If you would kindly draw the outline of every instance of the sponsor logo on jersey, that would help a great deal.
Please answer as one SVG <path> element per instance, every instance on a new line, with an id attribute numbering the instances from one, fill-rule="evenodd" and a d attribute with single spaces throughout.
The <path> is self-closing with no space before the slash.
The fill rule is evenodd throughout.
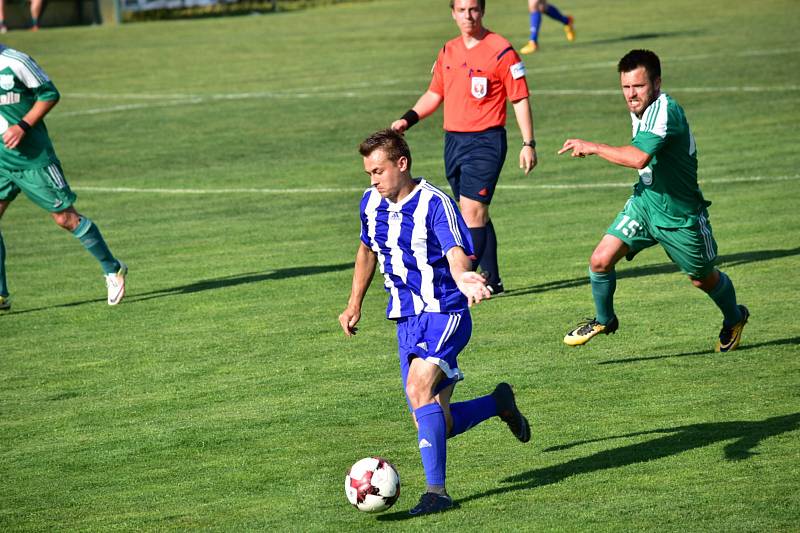
<path id="1" fill-rule="evenodd" d="M 16 104 L 20 102 L 20 94 L 13 92 L 7 92 L 9 93 L 0 94 L 0 105 L 9 105 Z"/>
<path id="2" fill-rule="evenodd" d="M 14 76 L 6 74 L 4 75 L 0 75 L 0 89 L 9 90 L 13 89 L 15 85 Z"/>
<path id="3" fill-rule="evenodd" d="M 394 211 L 389 213 L 389 220 L 392 222 L 400 222 L 402 219 L 402 214 L 398 212 Z"/>
<path id="4" fill-rule="evenodd" d="M 526 71 L 525 66 L 523 62 L 520 62 L 515 64 L 510 67 L 510 72 L 512 76 L 515 80 L 520 78 L 526 75 Z"/>
<path id="5" fill-rule="evenodd" d="M 486 77 L 481 77 L 475 76 L 471 78 L 471 94 L 476 98 L 480 99 L 486 96 L 488 89 L 488 81 Z"/>

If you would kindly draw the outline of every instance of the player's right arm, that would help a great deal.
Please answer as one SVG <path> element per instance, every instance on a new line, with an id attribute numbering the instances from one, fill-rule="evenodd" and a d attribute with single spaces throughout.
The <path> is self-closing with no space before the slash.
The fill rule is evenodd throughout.
<path id="1" fill-rule="evenodd" d="M 346 336 L 350 337 L 356 334 L 357 330 L 356 326 L 361 317 L 361 311 L 362 303 L 372 279 L 377 265 L 377 256 L 371 249 L 361 241 L 356 256 L 352 285 L 350 297 L 346 309 L 339 315 L 339 322 Z"/>
<path id="2" fill-rule="evenodd" d="M 482 276 L 472 270 L 472 262 L 461 247 L 455 246 L 447 250 L 446 255 L 450 268 L 451 275 L 460 291 L 466 296 L 470 307 L 485 299 L 489 299 L 491 294 L 485 285 L 486 281 Z"/>
<path id="3" fill-rule="evenodd" d="M 435 92 L 428 90 L 421 96 L 413 107 L 404 117 L 394 121 L 391 125 L 391 128 L 399 133 L 403 133 L 417 121 L 411 121 L 414 123 L 409 123 L 408 115 L 413 112 L 417 115 L 417 120 L 421 120 L 434 113 L 443 100 L 443 96 Z"/>
<path id="4" fill-rule="evenodd" d="M 567 139 L 558 153 L 560 155 L 568 151 L 572 150 L 572 157 L 584 157 L 588 155 L 596 155 L 610 162 L 621 166 L 638 169 L 643 169 L 649 164 L 653 156 L 650 154 L 632 145 L 620 146 L 612 146 L 600 143 L 595 143 L 579 139 Z"/>

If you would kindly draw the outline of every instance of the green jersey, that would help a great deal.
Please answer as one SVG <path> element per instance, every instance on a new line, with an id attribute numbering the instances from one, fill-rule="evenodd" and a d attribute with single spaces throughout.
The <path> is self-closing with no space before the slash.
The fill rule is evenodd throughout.
<path id="1" fill-rule="evenodd" d="M 49 78 L 34 60 L 22 52 L 0 45 L 0 136 L 11 125 L 17 124 L 32 107 L 37 100 L 52 101 L 59 99 L 59 93 Z M 17 148 L 9 149 L 0 141 L 0 167 L 7 170 L 15 170 L 47 167 L 51 164 L 57 164 L 58 160 L 49 137 L 44 121 L 39 121 L 27 132 Z"/>
<path id="2" fill-rule="evenodd" d="M 641 119 L 632 113 L 632 145 L 652 156 L 650 163 L 643 169 L 639 170 L 639 181 L 634 188 L 634 196 L 640 197 L 647 207 L 652 225 L 664 228 L 677 228 L 693 226 L 709 204 L 704 198 L 697 182 L 697 155 L 695 141 L 681 106 L 665 93 L 661 93 L 645 110 Z"/>

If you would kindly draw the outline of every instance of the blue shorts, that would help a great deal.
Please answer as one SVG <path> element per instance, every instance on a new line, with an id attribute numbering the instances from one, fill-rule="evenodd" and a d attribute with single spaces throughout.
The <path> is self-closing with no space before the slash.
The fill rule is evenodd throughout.
<path id="1" fill-rule="evenodd" d="M 424 313 L 414 316 L 397 319 L 397 336 L 401 374 L 404 391 L 406 390 L 407 378 L 411 360 L 415 358 L 420 358 L 439 367 L 445 375 L 434 392 L 436 394 L 452 384 L 463 379 L 463 374 L 458 366 L 457 356 L 467 344 L 471 336 L 472 324 L 469 310 L 455 313 Z"/>
<path id="2" fill-rule="evenodd" d="M 505 128 L 498 127 L 479 132 L 446 132 L 445 137 L 444 155 L 446 176 L 456 200 L 462 195 L 470 199 L 486 204 L 490 204 L 506 157 L 507 143 Z"/>

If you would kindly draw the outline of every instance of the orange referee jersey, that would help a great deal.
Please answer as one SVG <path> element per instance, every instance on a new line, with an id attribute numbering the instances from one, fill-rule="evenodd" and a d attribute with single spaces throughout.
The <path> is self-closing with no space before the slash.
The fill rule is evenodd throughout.
<path id="1" fill-rule="evenodd" d="M 433 77 L 428 89 L 444 97 L 444 130 L 456 132 L 478 132 L 493 127 L 506 125 L 506 98 L 513 102 L 529 96 L 525 75 L 525 68 L 519 56 L 506 38 L 489 31 L 486 36 L 473 48 L 467 49 L 460 36 L 447 42 L 439 53 L 433 69 Z"/>

